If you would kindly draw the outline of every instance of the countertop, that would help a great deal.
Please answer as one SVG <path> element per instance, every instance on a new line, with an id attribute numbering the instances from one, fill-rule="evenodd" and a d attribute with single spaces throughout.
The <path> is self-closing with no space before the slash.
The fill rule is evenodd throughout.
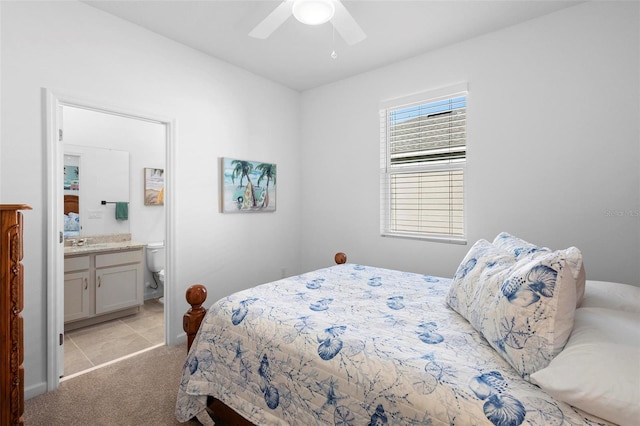
<path id="1" fill-rule="evenodd" d="M 68 256 L 84 254 L 88 254 L 111 251 L 128 250 L 142 248 L 147 246 L 147 243 L 143 243 L 134 241 L 123 241 L 119 242 L 109 242 L 91 243 L 80 246 L 64 246 L 64 255 Z"/>

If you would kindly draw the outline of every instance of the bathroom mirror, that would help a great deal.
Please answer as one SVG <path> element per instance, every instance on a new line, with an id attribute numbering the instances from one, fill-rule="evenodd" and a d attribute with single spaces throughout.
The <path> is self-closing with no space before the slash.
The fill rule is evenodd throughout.
<path id="1" fill-rule="evenodd" d="M 116 202 L 130 202 L 130 155 L 128 151 L 69 144 L 65 143 L 64 166 L 64 205 L 65 215 L 64 233 L 66 238 L 81 236 L 86 237 L 96 235 L 130 233 L 129 220 L 117 220 L 115 214 Z"/>
<path id="2" fill-rule="evenodd" d="M 65 219 L 65 237 L 77 236 L 84 237 L 109 234 L 130 234 L 130 220 L 115 220 L 115 202 L 132 202 L 131 195 L 132 180 L 130 171 L 131 159 L 131 146 L 136 143 L 130 130 L 132 119 L 116 114 L 111 114 L 88 108 L 63 105 L 59 112 L 62 118 L 65 180 L 64 189 L 65 213 L 69 213 L 74 206 L 78 210 L 76 215 L 66 214 Z M 78 221 L 76 236 L 66 229 L 74 226 L 74 221 Z M 129 210 L 129 219 L 133 216 Z M 77 202 L 77 207 L 72 203 Z"/>

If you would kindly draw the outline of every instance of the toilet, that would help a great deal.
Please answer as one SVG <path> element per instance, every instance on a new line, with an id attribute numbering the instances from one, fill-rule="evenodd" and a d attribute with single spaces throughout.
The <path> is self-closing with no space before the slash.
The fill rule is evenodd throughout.
<path id="1" fill-rule="evenodd" d="M 146 262 L 147 268 L 153 275 L 154 280 L 159 287 L 161 283 L 163 286 L 165 276 L 164 271 L 165 253 L 164 246 L 164 242 L 156 242 L 152 243 L 148 243 L 146 249 Z M 159 298 L 160 303 L 164 303 L 164 296 Z"/>

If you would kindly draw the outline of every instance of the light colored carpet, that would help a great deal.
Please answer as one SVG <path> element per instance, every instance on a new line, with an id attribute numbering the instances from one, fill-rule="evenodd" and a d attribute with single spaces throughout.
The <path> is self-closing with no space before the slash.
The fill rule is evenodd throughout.
<path id="1" fill-rule="evenodd" d="M 179 425 L 200 425 L 196 420 L 186 423 L 180 423 L 175 420 L 174 413 L 178 387 L 182 366 L 186 357 L 186 345 L 172 347 L 162 346 L 132 357 L 62 382 L 58 389 L 25 401 L 25 425 L 30 426 L 63 426 L 87 425 L 98 426 Z"/>

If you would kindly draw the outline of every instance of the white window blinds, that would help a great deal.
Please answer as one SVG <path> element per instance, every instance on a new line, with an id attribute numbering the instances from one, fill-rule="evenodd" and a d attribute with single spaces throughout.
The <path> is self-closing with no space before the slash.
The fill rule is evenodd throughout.
<path id="1" fill-rule="evenodd" d="M 457 242 L 464 242 L 465 234 L 464 195 L 464 166 L 466 158 L 466 84 L 387 102 L 380 109 L 381 143 L 381 234 L 388 235 L 427 238 Z"/>

